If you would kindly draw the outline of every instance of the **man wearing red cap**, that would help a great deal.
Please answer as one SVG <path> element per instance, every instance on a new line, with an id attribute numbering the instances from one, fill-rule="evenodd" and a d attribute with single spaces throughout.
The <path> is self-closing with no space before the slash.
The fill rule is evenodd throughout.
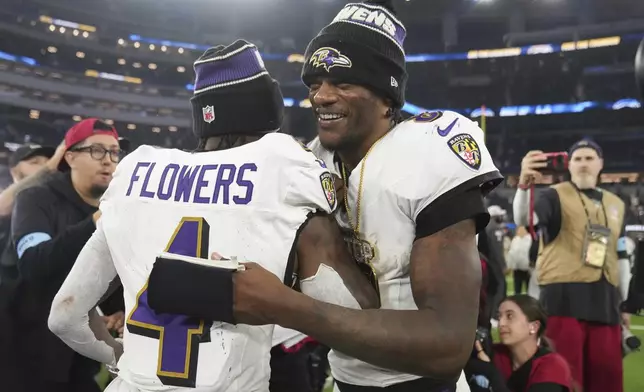
<path id="1" fill-rule="evenodd" d="M 14 309 L 16 329 L 21 331 L 13 359 L 22 368 L 7 377 L 11 386 L 8 391 L 99 391 L 93 378 L 98 370 L 98 364 L 75 353 L 48 330 L 47 321 L 52 300 L 72 267 L 80 251 L 95 230 L 95 223 L 101 214 L 97 209 L 100 198 L 108 186 L 121 155 L 118 134 L 113 127 L 96 119 L 87 119 L 78 123 L 67 132 L 64 143 L 64 154 L 58 166 L 59 172 L 41 184 L 25 190 L 17 196 L 13 212 L 11 233 L 19 260 L 18 265 L 22 281 L 17 291 Z M 122 305 L 102 303 L 102 310 L 107 314 L 120 310 Z M 118 315 L 108 322 L 117 330 L 122 327 L 122 311 L 120 321 Z"/>

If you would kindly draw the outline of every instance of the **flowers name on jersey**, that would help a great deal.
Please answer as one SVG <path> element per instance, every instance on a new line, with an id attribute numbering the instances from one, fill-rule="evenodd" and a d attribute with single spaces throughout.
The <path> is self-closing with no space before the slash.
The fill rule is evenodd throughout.
<path id="1" fill-rule="evenodd" d="M 202 108 L 203 118 L 203 119 L 206 123 L 210 123 L 214 121 L 215 119 L 215 114 L 214 107 L 212 106 L 206 106 Z"/>
<path id="2" fill-rule="evenodd" d="M 336 206 L 337 200 L 335 189 L 334 180 L 332 176 L 329 172 L 323 172 L 320 176 L 321 185 L 328 203 L 331 209 L 334 210 Z"/>
<path id="3" fill-rule="evenodd" d="M 478 144 L 470 134 L 458 134 L 448 140 L 448 144 L 452 152 L 464 163 L 471 169 L 478 170 L 481 165 L 481 151 Z"/>

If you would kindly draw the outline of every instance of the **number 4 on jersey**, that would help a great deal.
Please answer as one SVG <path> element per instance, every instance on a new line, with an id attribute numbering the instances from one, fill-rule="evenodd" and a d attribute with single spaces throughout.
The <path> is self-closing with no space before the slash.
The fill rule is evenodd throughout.
<path id="1" fill-rule="evenodd" d="M 211 324 L 202 320 L 185 316 L 166 314 L 157 314 L 148 306 L 147 297 L 147 282 L 137 296 L 137 302 L 127 320 L 127 329 L 131 333 L 159 340 L 157 375 L 161 382 L 166 385 L 195 388 L 198 356 L 200 342 L 210 342 L 210 330 Z M 208 259 L 209 225 L 203 218 L 183 218 L 175 230 L 165 250 L 170 253 Z"/>

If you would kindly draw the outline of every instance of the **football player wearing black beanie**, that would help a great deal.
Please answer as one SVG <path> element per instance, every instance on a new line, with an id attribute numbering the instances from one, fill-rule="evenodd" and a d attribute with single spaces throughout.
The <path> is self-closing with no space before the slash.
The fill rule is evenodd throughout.
<path id="1" fill-rule="evenodd" d="M 237 274 L 235 284 L 235 310 L 240 314 L 262 308 L 262 317 L 253 318 L 254 323 L 275 323 L 301 332 L 332 348 L 329 358 L 337 392 L 399 391 L 468 391 L 462 371 L 473 346 L 477 321 L 481 268 L 476 243 L 476 233 L 485 228 L 490 218 L 482 197 L 503 180 L 485 146 L 483 132 L 476 123 L 454 112 L 423 113 L 403 122 L 400 115 L 407 78 L 403 45 L 406 32 L 388 0 L 347 4 L 310 44 L 306 51 L 302 77 L 310 92 L 309 96 L 317 121 L 318 137 L 308 146 L 344 184 L 344 197 L 334 215 L 358 264 L 370 278 L 380 295 L 381 309 L 365 310 L 334 306 L 282 288 L 270 275 L 255 265 Z"/>

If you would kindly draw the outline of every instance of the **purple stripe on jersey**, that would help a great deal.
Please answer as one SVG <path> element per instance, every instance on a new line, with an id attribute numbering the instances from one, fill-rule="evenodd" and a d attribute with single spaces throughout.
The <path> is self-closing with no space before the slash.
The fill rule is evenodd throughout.
<path id="1" fill-rule="evenodd" d="M 195 70 L 196 76 L 195 91 L 203 89 L 211 86 L 235 81 L 251 77 L 265 71 L 265 69 L 259 60 L 257 49 L 253 48 L 248 48 L 236 54 L 222 60 L 210 61 L 195 65 Z"/>

